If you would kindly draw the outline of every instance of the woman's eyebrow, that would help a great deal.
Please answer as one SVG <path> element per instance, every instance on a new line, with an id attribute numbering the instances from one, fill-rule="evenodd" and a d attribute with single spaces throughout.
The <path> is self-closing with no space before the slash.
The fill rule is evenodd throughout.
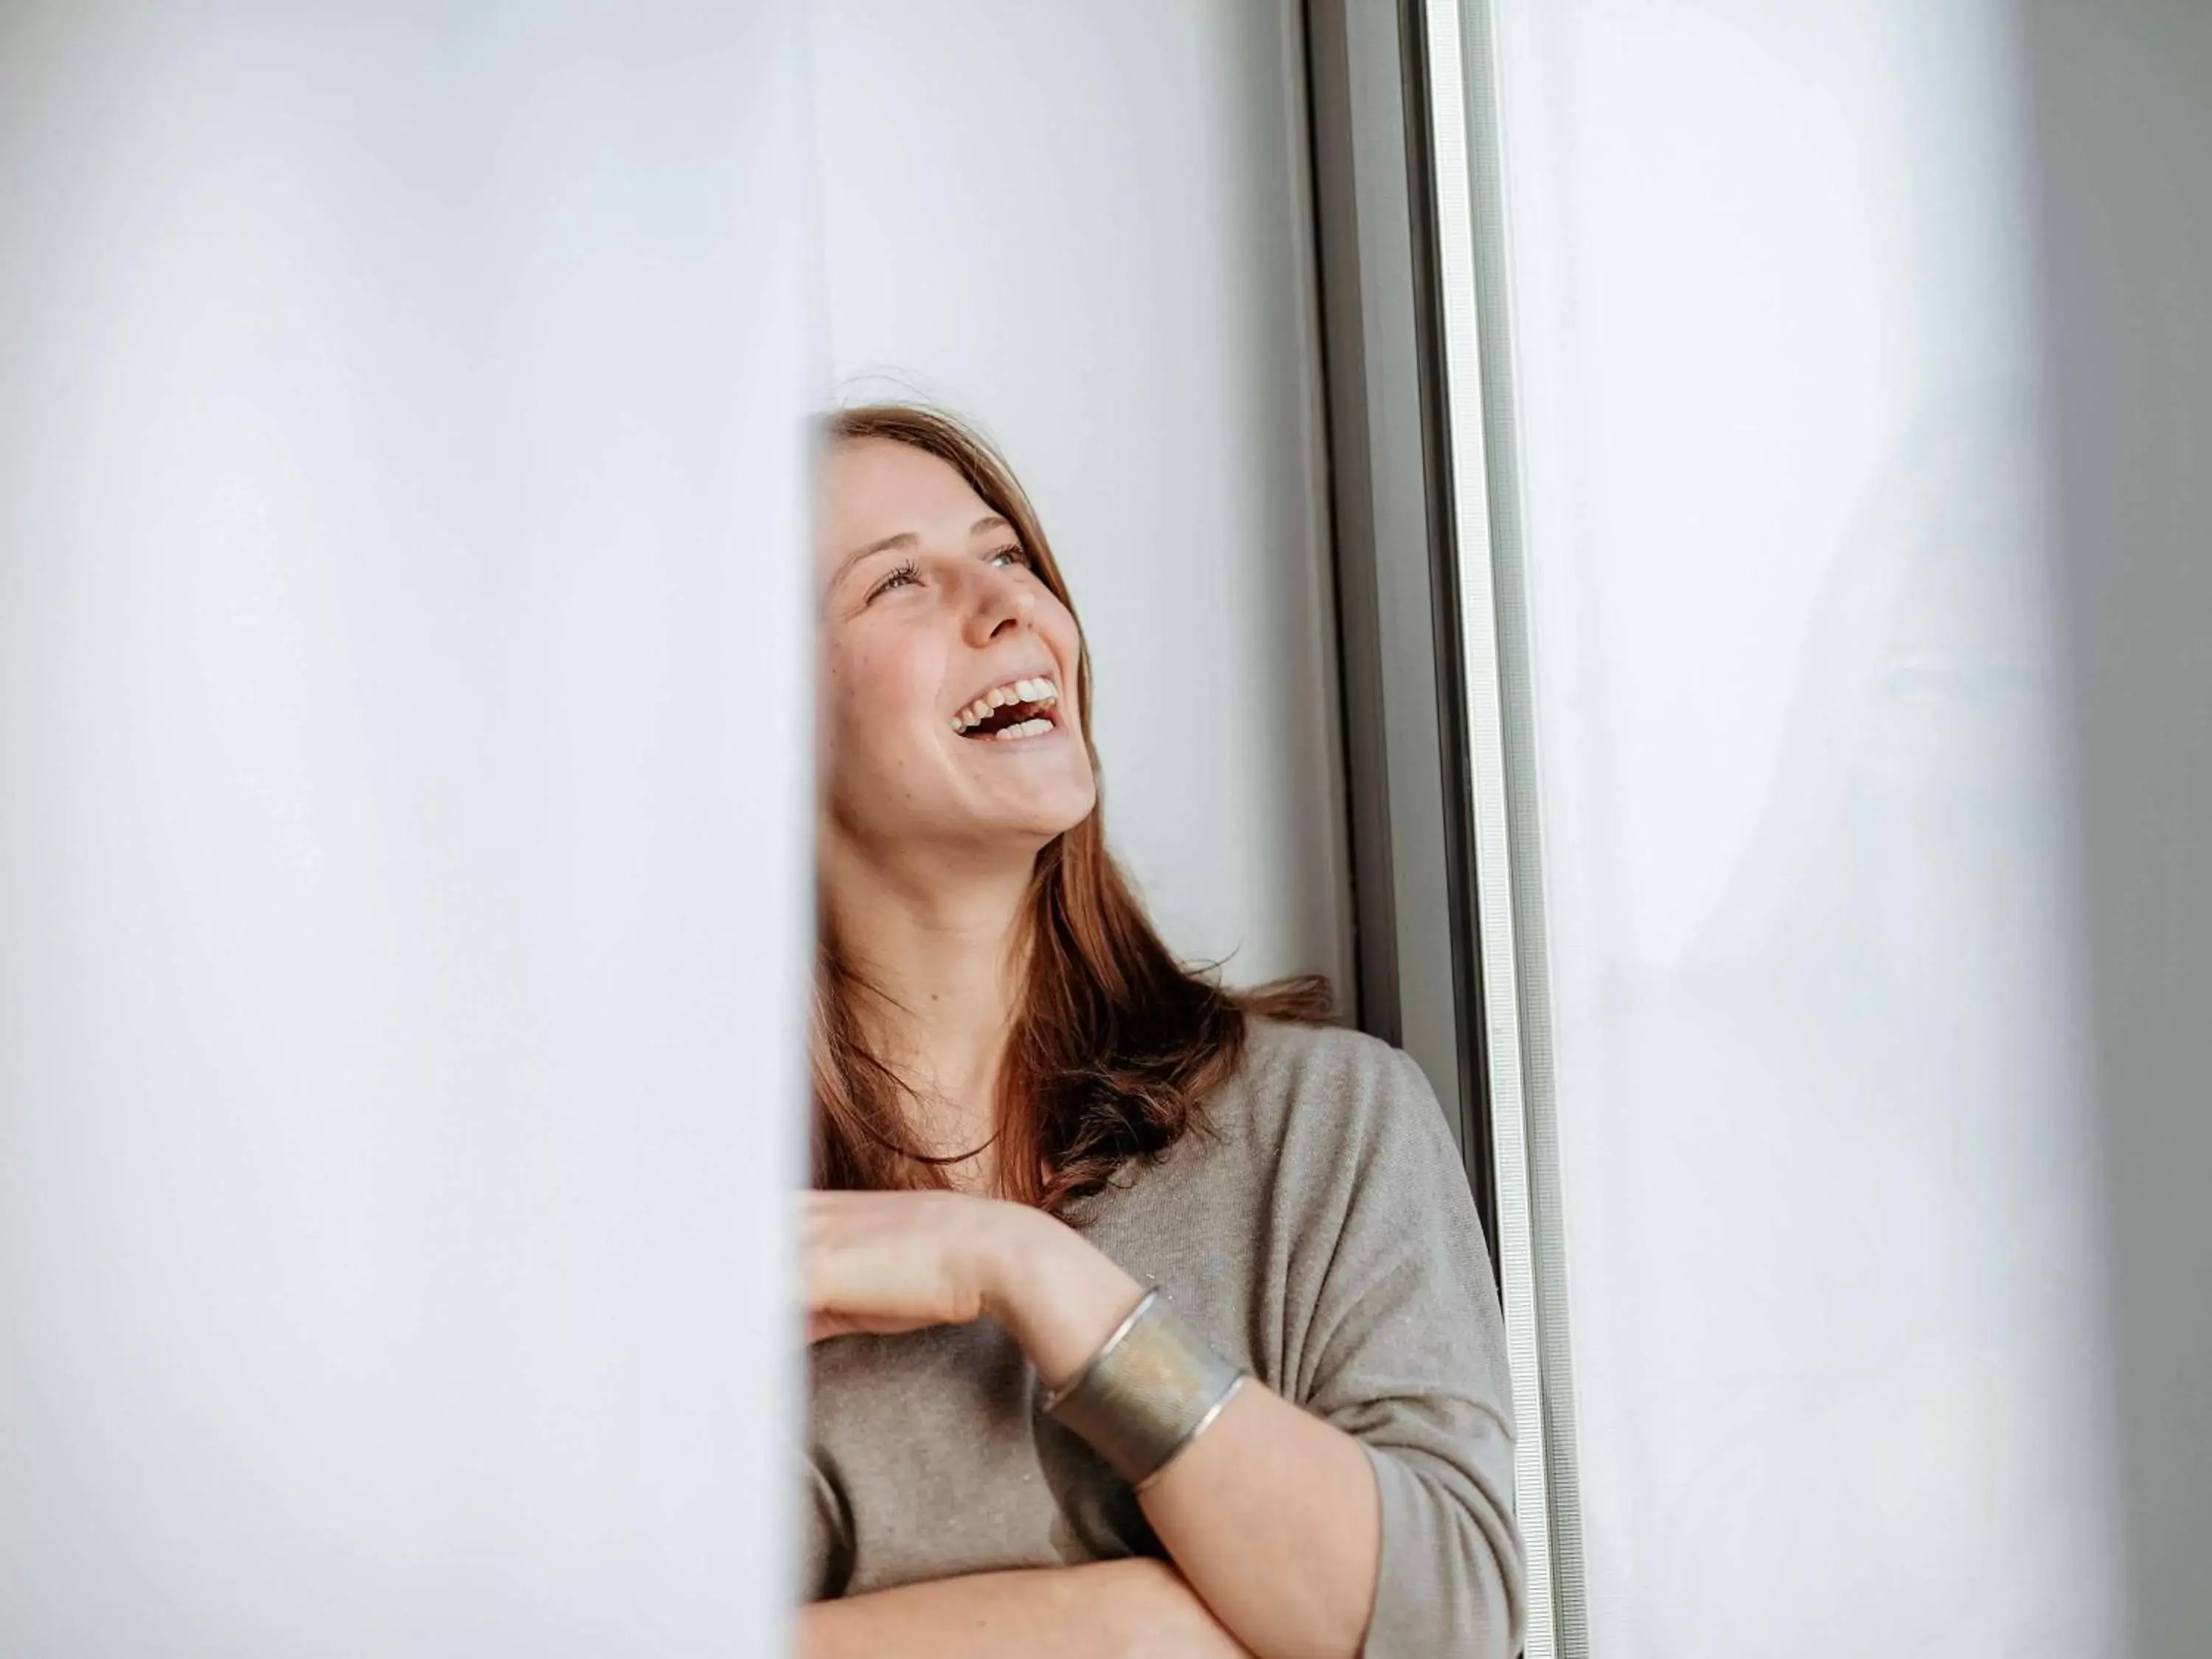
<path id="1" fill-rule="evenodd" d="M 918 544 L 919 538 L 914 532 L 905 532 L 885 538 L 848 553 L 841 562 L 831 579 L 832 584 L 842 578 L 854 565 L 878 553 Z"/>
<path id="2" fill-rule="evenodd" d="M 832 584 L 842 578 L 851 567 L 877 553 L 919 545 L 918 533 L 909 531 L 889 536 L 849 553 L 843 558 L 831 579 Z M 989 514 L 975 521 L 968 533 L 972 538 L 993 530 L 1012 528 L 1008 520 L 998 514 Z"/>

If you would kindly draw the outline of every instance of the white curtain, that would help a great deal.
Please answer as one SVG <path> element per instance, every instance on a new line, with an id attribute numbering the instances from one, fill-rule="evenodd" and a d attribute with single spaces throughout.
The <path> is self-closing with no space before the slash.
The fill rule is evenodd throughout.
<path id="1" fill-rule="evenodd" d="M 2045 492 L 2029 165 L 2006 15 L 1979 0 L 1499 0 L 1504 144 L 1555 1041 L 1556 1092 L 1590 1652 L 1607 1659 L 1856 1659 L 1871 1653 L 1986 1659 L 2114 1653 L 2121 1632 L 2094 1146 L 2069 827 L 2068 725 Z"/>
<path id="2" fill-rule="evenodd" d="M 781 1224 L 802 1158 L 799 1029 L 807 813 L 803 415 L 815 366 L 805 290 L 804 86 L 798 0 L 459 6 L 54 3 L 0 14 L 0 1650 L 21 1655 L 753 1655 L 775 1650 L 786 1617 L 796 1345 Z"/>

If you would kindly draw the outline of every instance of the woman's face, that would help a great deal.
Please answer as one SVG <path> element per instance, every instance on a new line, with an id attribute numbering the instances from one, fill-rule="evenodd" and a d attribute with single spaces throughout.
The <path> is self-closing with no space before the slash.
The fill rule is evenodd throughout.
<path id="1" fill-rule="evenodd" d="M 1034 571 L 1014 532 L 946 462 L 903 443 L 874 438 L 839 441 L 826 458 L 816 558 L 822 599 L 820 784 L 823 808 L 834 830 L 897 856 L 928 844 L 974 851 L 1018 847 L 1030 852 L 1083 819 L 1096 805 L 1096 787 L 1076 702 L 1080 639 L 1074 618 Z"/>

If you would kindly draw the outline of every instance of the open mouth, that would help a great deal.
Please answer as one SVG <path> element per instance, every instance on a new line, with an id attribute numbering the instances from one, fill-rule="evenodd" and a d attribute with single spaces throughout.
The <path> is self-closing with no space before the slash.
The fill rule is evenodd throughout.
<path id="1" fill-rule="evenodd" d="M 955 732 L 966 738 L 981 741 L 1009 741 L 1044 735 L 1056 728 L 1058 690 L 1056 684 L 1047 676 L 1017 678 L 991 690 L 957 714 L 951 722 Z"/>

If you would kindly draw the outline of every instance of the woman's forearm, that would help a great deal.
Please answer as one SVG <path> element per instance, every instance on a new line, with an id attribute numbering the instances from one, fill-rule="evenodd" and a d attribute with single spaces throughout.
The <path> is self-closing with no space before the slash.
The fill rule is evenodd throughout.
<path id="1" fill-rule="evenodd" d="M 1140 1495 L 1146 1516 L 1171 1557 L 1222 1621 L 1263 1659 L 1352 1659 L 1360 1653 L 1370 1617 L 1378 1576 L 1381 1529 L 1380 1498 L 1368 1453 L 1350 1436 L 1249 1379 L 1212 1424 Z"/>
<path id="2" fill-rule="evenodd" d="M 1353 1659 L 1360 1649 L 1371 1613 L 1380 1559 L 1380 1498 L 1368 1453 L 1352 1437 L 1249 1379 L 1212 1425 L 1177 1456 L 1141 1497 L 1145 1513 L 1182 1575 L 1224 1626 L 1261 1659 Z M 1136 1280 L 1060 1224 L 1037 1214 L 995 1288 L 993 1310 L 1020 1343 L 1048 1387 L 1063 1382 L 1088 1360 L 1142 1294 Z"/>
<path id="3" fill-rule="evenodd" d="M 1248 1650 L 1224 1630 L 1173 1566 L 1153 1559 L 1129 1559 L 1064 1567 L 985 1573 L 925 1583 L 805 1607 L 801 1616 L 801 1659 L 1030 1659 L 1045 1653 L 1072 1659 L 1249 1659 Z"/>

